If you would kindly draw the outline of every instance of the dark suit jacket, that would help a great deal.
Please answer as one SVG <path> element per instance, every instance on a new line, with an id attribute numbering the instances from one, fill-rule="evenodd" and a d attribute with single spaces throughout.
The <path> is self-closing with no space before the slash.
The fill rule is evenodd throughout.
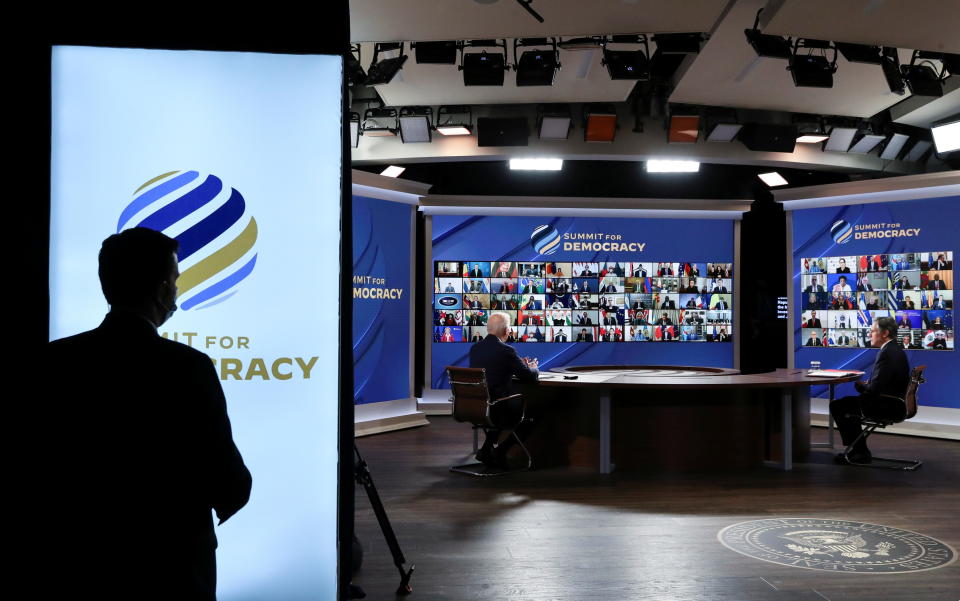
<path id="1" fill-rule="evenodd" d="M 822 328 L 821 321 L 818 317 L 817 319 L 808 319 L 805 323 L 803 327 L 810 328 Z"/>
<path id="2" fill-rule="evenodd" d="M 514 348 L 500 341 L 496 336 L 490 334 L 470 348 L 470 367 L 485 369 L 487 381 L 491 399 L 502 398 L 511 394 L 511 377 L 515 376 L 522 381 L 536 381 L 538 372 L 529 369 L 520 358 Z"/>
<path id="3" fill-rule="evenodd" d="M 897 341 L 889 341 L 878 353 L 871 371 L 869 380 L 861 391 L 867 394 L 887 394 L 902 398 L 908 386 L 910 369 L 908 360 L 903 349 Z"/>
<path id="4" fill-rule="evenodd" d="M 50 376 L 37 381 L 40 392 L 27 419 L 36 448 L 29 451 L 39 479 L 37 509 L 47 513 L 34 523 L 48 583 L 61 582 L 73 596 L 92 596 L 96 598 L 153 598 L 214 599 L 216 541 L 211 509 L 224 521 L 248 503 L 252 479 L 233 440 L 220 381 L 209 357 L 188 346 L 162 338 L 147 320 L 131 313 L 114 311 L 96 329 L 48 344 L 37 364 L 50 369 Z"/>

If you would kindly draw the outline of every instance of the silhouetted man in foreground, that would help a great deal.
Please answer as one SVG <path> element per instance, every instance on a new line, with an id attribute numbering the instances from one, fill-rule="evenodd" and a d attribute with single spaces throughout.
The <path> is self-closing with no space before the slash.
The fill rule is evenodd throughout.
<path id="1" fill-rule="evenodd" d="M 224 522 L 248 502 L 252 479 L 234 443 L 221 386 L 210 358 L 186 345 L 161 338 L 156 330 L 175 312 L 178 242 L 156 231 L 136 227 L 105 239 L 99 255 L 99 277 L 110 311 L 97 329 L 49 343 L 39 363 L 47 374 L 40 395 L 32 399 L 30 427 L 34 428 L 36 493 L 37 529 L 30 546 L 29 571 L 33 572 L 25 598 L 156 599 L 215 599 L 216 579 L 215 550 L 217 546 L 211 510 Z"/>

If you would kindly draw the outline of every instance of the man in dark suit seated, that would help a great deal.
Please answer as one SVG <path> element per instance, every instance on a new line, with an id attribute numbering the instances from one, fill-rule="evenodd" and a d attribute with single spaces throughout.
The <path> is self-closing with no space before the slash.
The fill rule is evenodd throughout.
<path id="1" fill-rule="evenodd" d="M 804 323 L 803 328 L 822 328 L 821 320 L 817 316 L 816 311 L 811 311 L 811 315 L 809 319 Z"/>
<path id="2" fill-rule="evenodd" d="M 804 345 L 807 346 L 823 346 L 821 339 L 817 336 L 815 331 L 811 331 L 810 336 L 807 340 Z"/>
<path id="3" fill-rule="evenodd" d="M 929 290 L 945 290 L 946 288 L 945 281 L 941 280 L 939 274 L 935 274 L 934 279 L 929 282 L 928 287 Z"/>
<path id="4" fill-rule="evenodd" d="M 905 409 L 902 399 L 909 383 L 910 367 L 906 356 L 897 339 L 897 324 L 893 318 L 881 317 L 875 321 L 869 332 L 871 347 L 880 347 L 868 380 L 856 382 L 855 387 L 860 394 L 835 400 L 830 405 L 830 409 L 845 446 L 853 443 L 861 433 L 861 415 L 883 418 L 899 419 L 903 417 Z M 850 452 L 849 460 L 856 463 L 870 463 L 872 456 L 864 440 L 860 439 Z M 838 462 L 846 463 L 842 453 L 837 456 Z M 885 397 L 879 395 L 891 395 L 898 399 Z"/>
<path id="5" fill-rule="evenodd" d="M 590 334 L 586 328 L 582 328 L 580 332 L 577 336 L 576 339 L 577 342 L 593 342 L 593 336 L 591 332 Z"/>
<path id="6" fill-rule="evenodd" d="M 473 345 L 470 350 L 470 367 L 485 369 L 488 388 L 492 401 L 512 394 L 512 379 L 515 375 L 520 381 L 535 381 L 538 377 L 538 361 L 534 358 L 525 357 L 521 359 L 514 348 L 506 344 L 509 333 L 509 318 L 504 313 L 493 313 L 488 319 L 487 327 L 488 335 L 481 341 Z M 480 461 L 492 467 L 506 467 L 506 454 L 515 441 L 514 437 L 507 437 L 503 442 L 498 444 L 502 431 L 495 429 L 486 430 L 486 439 L 475 457 Z M 491 408 L 491 417 L 493 422 L 514 422 L 522 410 L 522 399 L 515 399 L 502 403 L 498 403 Z M 516 436 L 523 440 L 530 432 L 530 422 L 525 422 L 516 429 Z"/>
<path id="7" fill-rule="evenodd" d="M 30 472 L 37 480 L 29 489 L 38 518 L 31 520 L 30 548 L 17 548 L 28 560 L 35 593 L 22 598 L 173 599 L 215 600 L 217 542 L 211 510 L 224 522 L 248 503 L 252 479 L 233 440 L 226 403 L 216 370 L 207 354 L 160 336 L 157 331 L 177 310 L 178 242 L 158 232 L 138 226 L 105 239 L 99 254 L 99 282 L 111 309 L 98 328 L 49 343 L 34 363 L 46 369 L 55 368 L 56 376 L 33 381 L 40 388 L 21 425 L 31 435 Z"/>

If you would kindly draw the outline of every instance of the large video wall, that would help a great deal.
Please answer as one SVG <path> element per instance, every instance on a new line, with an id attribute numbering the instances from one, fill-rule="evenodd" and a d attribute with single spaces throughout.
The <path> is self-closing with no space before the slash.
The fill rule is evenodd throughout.
<path id="1" fill-rule="evenodd" d="M 558 366 L 594 364 L 643 364 L 733 367 L 735 318 L 734 219 L 650 219 L 520 216 L 469 216 L 435 215 L 431 217 L 432 245 L 431 281 L 433 287 L 430 362 L 432 388 L 447 388 L 446 365 L 468 365 L 471 343 L 487 336 L 486 322 L 492 312 L 506 312 L 511 322 L 510 344 L 524 345 L 521 354 L 538 358 L 542 370 Z"/>
<path id="2" fill-rule="evenodd" d="M 512 325 L 507 342 L 732 342 L 732 263 L 650 262 L 574 262 L 437 261 L 434 272 L 434 342 L 476 342 L 487 335 L 486 322 L 491 312 L 501 312 L 508 316 Z"/>
<path id="3" fill-rule="evenodd" d="M 804 346 L 869 348 L 869 329 L 880 316 L 896 318 L 899 341 L 905 349 L 922 350 L 952 350 L 954 346 L 953 293 L 953 253 L 949 251 L 933 251 L 806 258 L 802 259 L 801 286 L 803 290 L 800 316 Z"/>
<path id="4" fill-rule="evenodd" d="M 956 224 L 960 222 L 960 196 L 812 208 L 791 209 L 793 237 L 794 363 L 799 368 L 818 360 L 824 368 L 870 371 L 878 350 L 869 347 L 867 332 L 878 317 L 893 317 L 898 323 L 898 343 L 905 347 L 910 365 L 926 365 L 926 381 L 919 394 L 920 405 L 960 409 L 960 366 L 955 352 L 954 271 L 957 240 Z M 836 391 L 837 396 L 856 393 L 851 384 L 841 384 Z"/>

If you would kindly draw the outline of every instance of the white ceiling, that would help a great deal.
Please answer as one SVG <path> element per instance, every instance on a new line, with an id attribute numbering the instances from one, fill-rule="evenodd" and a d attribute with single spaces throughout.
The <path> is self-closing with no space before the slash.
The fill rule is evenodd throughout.
<path id="1" fill-rule="evenodd" d="M 351 38 L 354 42 L 414 41 L 587 35 L 598 34 L 709 31 L 720 15 L 728 0 L 545 0 L 536 0 L 531 5 L 546 21 L 540 24 L 514 0 L 350 0 Z"/>
<path id="2" fill-rule="evenodd" d="M 695 31 L 710 33 L 712 37 L 685 70 L 681 69 L 670 100 L 674 102 L 831 115 L 869 117 L 908 98 L 890 93 L 879 66 L 850 63 L 840 56 L 833 89 L 795 88 L 785 60 L 757 57 L 745 39 L 743 30 L 752 26 L 757 10 L 767 6 L 761 28 L 768 33 L 901 47 L 901 61 L 908 62 L 913 48 L 960 52 L 960 0 L 772 0 L 714 0 L 535 0 L 531 6 L 543 15 L 546 23 L 540 24 L 513 0 L 351 0 L 351 31 L 354 42 L 566 36 L 596 34 Z M 376 87 L 386 103 L 393 106 L 455 104 L 527 104 L 545 102 L 624 101 L 634 85 L 630 81 L 612 81 L 600 63 L 600 52 L 561 51 L 561 69 L 553 87 L 516 87 L 514 71 L 507 71 L 503 87 L 465 87 L 456 65 L 418 65 L 412 55 L 392 83 Z M 898 121 L 926 127 L 932 119 L 960 112 L 960 92 L 952 91 L 939 100 L 913 99 Z M 364 68 L 372 58 L 372 43 L 362 44 Z"/>

